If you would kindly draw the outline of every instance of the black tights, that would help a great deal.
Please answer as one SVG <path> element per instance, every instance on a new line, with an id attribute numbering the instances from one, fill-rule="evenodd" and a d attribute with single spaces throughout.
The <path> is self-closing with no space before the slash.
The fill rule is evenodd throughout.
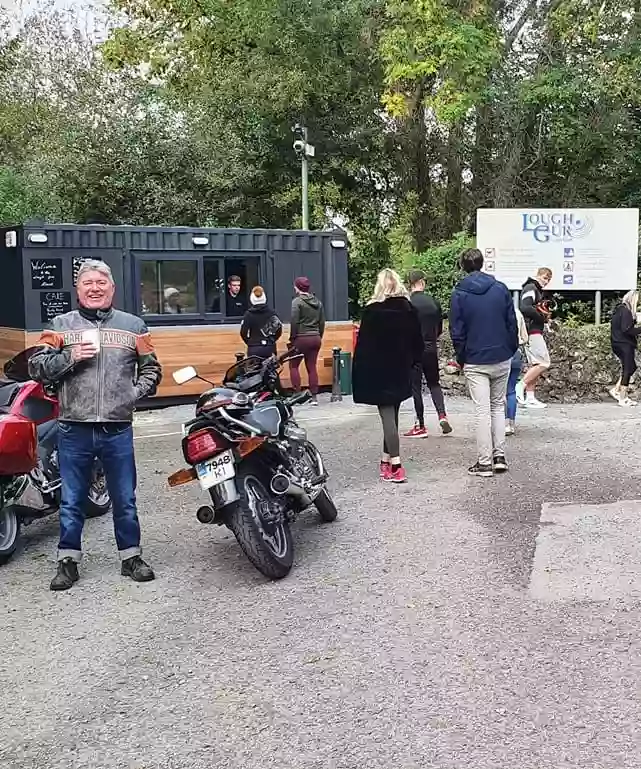
<path id="1" fill-rule="evenodd" d="M 613 352 L 618 357 L 621 362 L 622 367 L 621 382 L 621 386 L 625 387 L 629 386 L 630 380 L 633 374 L 636 372 L 637 368 L 635 357 L 635 349 L 633 345 L 622 345 L 613 345 Z"/>
<path id="2" fill-rule="evenodd" d="M 383 445 L 383 452 L 391 457 L 398 457 L 400 453 L 400 442 L 398 424 L 399 426 L 399 416 L 400 404 L 393 405 L 377 406 L 382 423 L 384 440 Z"/>

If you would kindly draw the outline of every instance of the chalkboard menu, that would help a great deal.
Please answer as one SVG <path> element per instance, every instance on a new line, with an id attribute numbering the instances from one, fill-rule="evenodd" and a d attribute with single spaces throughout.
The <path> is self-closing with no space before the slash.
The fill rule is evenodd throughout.
<path id="1" fill-rule="evenodd" d="M 77 286 L 78 273 L 83 263 L 87 261 L 96 258 L 89 256 L 73 256 L 72 261 L 73 286 Z"/>
<path id="2" fill-rule="evenodd" d="M 71 294 L 67 291 L 42 291 L 40 295 L 41 322 L 44 324 L 52 321 L 54 317 L 65 313 L 71 311 Z"/>
<path id="3" fill-rule="evenodd" d="M 60 289 L 63 287 L 62 272 L 62 260 L 58 258 L 53 259 L 30 259 L 31 275 L 31 285 L 32 289 Z"/>

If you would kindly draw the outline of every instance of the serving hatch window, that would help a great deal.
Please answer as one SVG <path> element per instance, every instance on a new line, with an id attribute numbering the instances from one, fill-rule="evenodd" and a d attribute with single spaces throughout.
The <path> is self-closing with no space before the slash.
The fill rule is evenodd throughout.
<path id="1" fill-rule="evenodd" d="M 199 254 L 191 258 L 182 254 L 166 258 L 138 257 L 137 266 L 139 285 L 138 302 L 140 315 L 149 316 L 149 323 L 162 324 L 177 322 L 180 316 L 190 316 L 185 318 L 188 323 L 201 321 L 209 323 L 226 322 L 239 322 L 249 305 L 249 295 L 253 287 L 259 284 L 259 257 L 254 256 Z M 178 316 L 170 321 L 167 316 Z"/>
<path id="2" fill-rule="evenodd" d="M 205 313 L 222 313 L 222 299 L 225 288 L 225 280 L 224 280 L 221 260 L 216 258 L 205 257 L 203 269 L 205 298 Z"/>
<path id="3" fill-rule="evenodd" d="M 198 313 L 198 262 L 194 260 L 142 260 L 140 264 L 140 284 L 141 314 L 168 315 L 193 314 Z"/>

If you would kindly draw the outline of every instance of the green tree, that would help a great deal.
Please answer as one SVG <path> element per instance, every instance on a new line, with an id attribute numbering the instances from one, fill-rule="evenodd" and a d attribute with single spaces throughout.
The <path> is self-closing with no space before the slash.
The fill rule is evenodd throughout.
<path id="1" fill-rule="evenodd" d="M 223 142 L 228 137 L 239 150 L 243 172 L 230 190 L 245 224 L 285 226 L 300 225 L 300 167 L 292 148 L 292 125 L 304 121 L 318 153 L 311 165 L 311 187 L 315 226 L 327 226 L 328 210 L 337 206 L 352 220 L 358 220 L 362 210 L 380 197 L 383 174 L 376 166 L 384 141 L 383 123 L 378 112 L 381 79 L 375 46 L 376 12 L 381 3 L 362 0 L 294 0 L 286 3 L 263 0 L 207 0 L 177 5 L 166 0 L 117 0 L 117 7 L 131 22 L 117 30 L 103 48 L 113 66 L 124 68 L 143 64 L 190 113 L 196 104 L 210 117 L 210 131 L 218 131 Z"/>

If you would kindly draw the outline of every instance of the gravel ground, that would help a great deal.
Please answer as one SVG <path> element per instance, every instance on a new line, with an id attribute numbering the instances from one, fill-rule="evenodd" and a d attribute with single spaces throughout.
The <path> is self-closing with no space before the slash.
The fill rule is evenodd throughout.
<path id="1" fill-rule="evenodd" d="M 639 611 L 640 579 L 611 581 L 623 532 L 634 563 L 641 561 L 641 540 L 634 514 L 640 479 L 637 414 L 612 405 L 557 407 L 521 417 L 519 433 L 510 443 L 511 473 L 488 481 L 468 477 L 465 471 L 475 454 L 468 401 L 452 402 L 453 436 L 404 443 L 410 484 L 386 486 L 377 479 L 379 427 L 371 412 L 346 402 L 302 409 L 311 437 L 325 454 L 340 519 L 324 526 L 312 512 L 296 522 L 296 565 L 286 580 L 269 584 L 251 567 L 226 529 L 199 525 L 194 512 L 203 499 L 197 488 L 168 489 L 165 476 L 181 465 L 177 429 L 188 408 L 145 413 L 138 419 L 139 500 L 146 554 L 158 572 L 156 582 L 139 586 L 120 577 L 109 519 L 87 522 L 81 580 L 69 593 L 51 594 L 47 588 L 54 566 L 57 520 L 42 521 L 26 530 L 23 551 L 0 572 L 1 627 L 0 632 L 0 765 L 17 769 L 209 769 L 222 766 L 231 769 L 560 769 L 565 767 L 631 769 L 641 768 Z M 576 584 L 607 562 L 609 571 L 596 602 L 566 586 L 564 558 L 553 554 L 568 553 L 568 576 Z M 564 507 L 541 517 L 542 506 L 572 504 L 571 525 L 555 527 Z M 611 514 L 621 500 L 628 500 L 619 519 Z M 542 583 L 550 569 L 556 571 L 548 586 Z"/>

